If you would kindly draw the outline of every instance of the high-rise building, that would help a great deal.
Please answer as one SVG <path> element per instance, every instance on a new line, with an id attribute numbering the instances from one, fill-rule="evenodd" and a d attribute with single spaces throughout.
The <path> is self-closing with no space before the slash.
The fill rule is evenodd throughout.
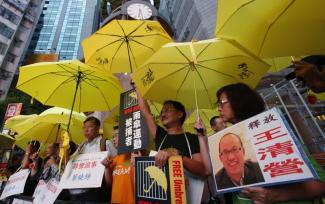
<path id="1" fill-rule="evenodd" d="M 60 60 L 79 59 L 83 57 L 81 45 L 81 41 L 86 37 L 92 34 L 96 30 L 98 29 L 99 21 L 99 1 L 95 0 L 45 0 L 43 11 L 39 20 L 32 39 L 30 46 L 28 50 L 28 54 L 41 53 L 49 54 L 54 53 L 58 54 Z"/>
<path id="2" fill-rule="evenodd" d="M 165 18 L 173 28 L 174 32 L 174 38 L 178 41 L 191 41 L 192 39 L 201 40 L 215 37 L 214 36 L 216 19 L 217 5 L 217 1 L 215 0 L 160 0 L 160 4 L 159 11 L 161 15 L 165 17 Z"/>
<path id="3" fill-rule="evenodd" d="M 6 96 L 17 68 L 22 58 L 24 52 L 28 46 L 34 29 L 42 10 L 43 2 L 42 0 L 0 0 L 0 100 L 3 100 Z"/>

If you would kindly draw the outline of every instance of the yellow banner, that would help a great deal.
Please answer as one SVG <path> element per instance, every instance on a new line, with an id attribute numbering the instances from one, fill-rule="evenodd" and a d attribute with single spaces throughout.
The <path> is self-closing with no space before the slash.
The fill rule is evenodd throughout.
<path id="1" fill-rule="evenodd" d="M 180 156 L 173 156 L 169 158 L 169 165 L 170 183 L 171 203 L 174 204 L 178 204 L 187 203 L 186 198 L 185 182 L 183 166 L 182 157 Z"/>

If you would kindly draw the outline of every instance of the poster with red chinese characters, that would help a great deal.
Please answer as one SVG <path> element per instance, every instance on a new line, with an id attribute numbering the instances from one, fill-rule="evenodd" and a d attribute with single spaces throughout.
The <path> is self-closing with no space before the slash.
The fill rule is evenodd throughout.
<path id="1" fill-rule="evenodd" d="M 101 152 L 96 152 L 83 154 L 79 154 L 76 158 L 70 160 L 67 165 L 61 178 L 59 186 L 63 189 L 86 188 L 95 188 L 101 186 L 105 168 L 101 163 L 103 159 L 107 156 L 108 152 L 106 150 Z"/>
<path id="2" fill-rule="evenodd" d="M 279 185 L 285 183 L 296 182 L 317 177 L 315 171 L 311 165 L 300 144 L 294 135 L 289 126 L 280 113 L 279 109 L 273 108 L 223 130 L 213 135 L 208 138 L 210 155 L 213 171 L 213 176 L 216 189 L 216 193 L 221 193 L 241 190 L 243 187 L 256 186 Z"/>

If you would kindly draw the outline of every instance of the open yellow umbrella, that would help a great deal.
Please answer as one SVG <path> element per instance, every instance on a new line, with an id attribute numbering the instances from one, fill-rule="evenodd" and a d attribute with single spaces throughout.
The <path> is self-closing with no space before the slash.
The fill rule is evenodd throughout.
<path id="1" fill-rule="evenodd" d="M 167 181 L 165 173 L 159 168 L 155 166 L 148 166 L 150 167 L 146 167 L 144 171 L 146 171 L 153 180 L 149 187 L 146 188 L 148 189 L 144 189 L 144 192 L 149 192 L 151 188 L 152 188 L 155 183 L 157 183 L 157 185 L 161 186 L 165 192 L 166 194 L 168 186 L 167 185 Z"/>
<path id="2" fill-rule="evenodd" d="M 253 52 L 258 56 L 264 58 L 290 56 L 296 56 L 325 53 L 325 43 L 324 39 L 325 33 L 325 17 L 324 12 L 325 4 L 324 0 L 243 0 L 218 0 L 218 6 L 216 28 L 216 36 L 234 39 L 245 47 Z"/>
<path id="3" fill-rule="evenodd" d="M 173 41 L 158 21 L 125 20 L 112 20 L 106 25 L 84 40 L 82 44 L 86 63 L 97 67 L 112 73 L 116 73 L 133 72 L 146 60 L 160 48 L 164 44 Z"/>
<path id="4" fill-rule="evenodd" d="M 70 118 L 73 110 L 80 112 L 100 110 L 109 110 L 118 105 L 120 94 L 122 90 L 117 79 L 113 75 L 91 67 L 76 60 L 65 60 L 67 61 L 55 62 L 48 62 L 38 63 L 21 67 L 18 82 L 16 88 L 28 94 L 42 103 L 46 105 L 59 106 L 57 107 L 69 108 L 71 111 Z M 68 133 L 69 131 L 69 123 L 68 125 Z"/>
<path id="5" fill-rule="evenodd" d="M 142 68 L 132 74 L 132 78 L 144 98 L 159 102 L 162 102 L 169 99 L 177 100 L 183 103 L 186 108 L 200 107 L 201 108 L 213 108 L 216 101 L 216 91 L 224 85 L 236 82 L 242 82 L 254 87 L 257 85 L 260 79 L 267 70 L 269 65 L 247 51 L 234 41 L 230 40 L 213 39 L 196 42 L 178 43 L 170 43 L 164 46 L 147 61 Z"/>
<path id="6" fill-rule="evenodd" d="M 19 115 L 8 118 L 5 122 L 5 127 L 11 127 L 24 121 L 28 119 L 36 116 L 36 114 L 33 114 L 29 115 Z"/>
<path id="7" fill-rule="evenodd" d="M 46 144 L 56 142 L 60 142 L 61 133 L 66 130 L 69 122 L 70 110 L 62 108 L 55 107 L 47 110 L 38 115 L 26 119 L 26 120 L 16 124 L 12 126 L 6 124 L 6 127 L 11 129 L 18 133 L 16 137 L 17 140 L 27 139 L 28 140 L 37 140 L 41 142 Z M 83 122 L 87 117 L 82 113 L 73 112 L 71 117 L 70 130 L 69 130 L 72 141 L 78 144 L 84 140 L 83 133 Z"/>

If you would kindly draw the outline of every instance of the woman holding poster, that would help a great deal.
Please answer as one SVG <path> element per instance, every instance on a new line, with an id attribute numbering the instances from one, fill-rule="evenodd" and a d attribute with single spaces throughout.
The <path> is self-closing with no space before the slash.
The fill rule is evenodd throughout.
<path id="1" fill-rule="evenodd" d="M 321 180 L 312 180 L 296 183 L 264 188 L 262 187 L 251 187 L 245 188 L 242 192 L 246 199 L 241 199 L 237 194 L 232 194 L 232 199 L 227 199 L 227 203 L 234 203 L 238 204 L 243 203 L 268 204 L 286 201 L 311 200 L 325 195 L 325 173 L 315 164 L 314 166 Z M 241 83 L 233 84 L 222 87 L 217 93 L 218 104 L 218 108 L 221 116 L 225 122 L 229 122 L 234 124 L 260 113 L 264 111 L 264 103 L 261 97 L 256 92 L 246 85 Z M 248 201 L 247 198 L 252 198 Z M 305 203 L 312 203 L 307 201 Z"/>

